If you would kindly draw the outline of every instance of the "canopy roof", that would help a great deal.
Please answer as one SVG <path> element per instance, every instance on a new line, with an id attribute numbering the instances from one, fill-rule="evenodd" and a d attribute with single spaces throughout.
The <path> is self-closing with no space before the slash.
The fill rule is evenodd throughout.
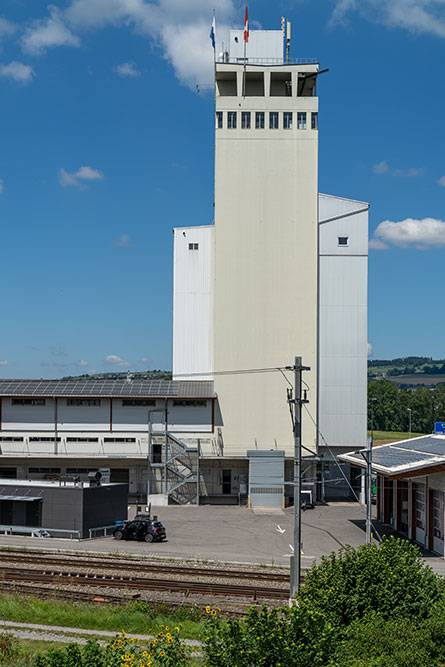
<path id="1" fill-rule="evenodd" d="M 394 478 L 405 478 L 445 471 L 445 434 L 434 434 L 433 435 L 423 436 L 376 447 L 372 451 L 372 471 Z M 338 456 L 339 460 L 362 468 L 366 468 L 366 462 L 362 455 L 367 450 L 363 449 Z"/>

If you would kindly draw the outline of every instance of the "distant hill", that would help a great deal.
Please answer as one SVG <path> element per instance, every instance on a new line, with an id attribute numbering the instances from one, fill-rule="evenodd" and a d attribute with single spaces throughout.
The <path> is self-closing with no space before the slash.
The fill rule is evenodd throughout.
<path id="1" fill-rule="evenodd" d="M 92 374 L 86 374 L 75 376 L 66 376 L 60 379 L 67 380 L 90 379 L 96 380 L 101 379 L 107 379 L 111 380 L 118 379 L 126 379 L 128 376 L 135 380 L 172 380 L 172 375 L 171 371 L 157 370 L 153 370 L 151 371 L 129 372 L 108 372 Z"/>
<path id="2" fill-rule="evenodd" d="M 386 378 L 406 387 L 419 385 L 434 386 L 438 384 L 445 383 L 445 359 L 435 360 L 429 357 L 407 357 L 388 360 L 368 360 L 368 380 L 379 379 Z"/>

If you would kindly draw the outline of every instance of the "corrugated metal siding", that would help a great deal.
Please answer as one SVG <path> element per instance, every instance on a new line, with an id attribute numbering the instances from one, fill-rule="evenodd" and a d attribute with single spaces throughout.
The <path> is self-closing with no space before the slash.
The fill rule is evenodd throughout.
<path id="1" fill-rule="evenodd" d="M 196 380 L 201 375 L 204 380 L 213 370 L 213 294 L 214 272 L 214 227 L 195 227 L 174 230 L 174 292 L 173 315 L 173 377 L 178 379 L 190 376 Z M 189 243 L 197 243 L 199 247 L 195 250 L 189 250 Z"/>
<path id="2" fill-rule="evenodd" d="M 367 393 L 367 239 L 367 212 L 350 216 L 320 225 L 320 270 L 319 411 L 319 428 L 329 445 L 358 448 L 366 445 Z M 320 220 L 362 209 L 367 205 L 362 203 L 320 195 Z M 349 236 L 349 247 L 338 247 L 338 236 Z"/>

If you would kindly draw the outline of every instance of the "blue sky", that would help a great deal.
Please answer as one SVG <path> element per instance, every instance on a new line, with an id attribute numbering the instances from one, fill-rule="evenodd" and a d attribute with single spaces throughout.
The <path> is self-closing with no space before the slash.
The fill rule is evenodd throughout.
<path id="1" fill-rule="evenodd" d="M 73 0 L 58 2 L 3 0 L 0 11 L 0 83 L 1 111 L 0 190 L 2 315 L 0 377 L 57 377 L 84 372 L 171 367 L 172 255 L 172 227 L 211 223 L 213 215 L 213 97 L 203 85 L 198 95 L 195 86 L 212 82 L 212 50 L 208 34 L 215 5 L 218 43 L 229 27 L 242 28 L 244 8 L 234 0 Z M 291 57 L 315 57 L 331 71 L 320 78 L 320 191 L 370 202 L 369 337 L 375 359 L 414 354 L 445 358 L 443 335 L 445 316 L 442 305 L 445 228 L 444 88 L 445 6 L 441 0 L 321 0 L 257 1 L 249 3 L 250 28 L 279 29 L 281 14 L 292 21 Z"/>

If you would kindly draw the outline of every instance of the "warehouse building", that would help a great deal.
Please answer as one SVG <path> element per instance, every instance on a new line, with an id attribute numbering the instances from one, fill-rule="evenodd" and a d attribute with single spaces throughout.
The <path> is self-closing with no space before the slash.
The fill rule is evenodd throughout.
<path id="1" fill-rule="evenodd" d="M 442 432 L 427 436 L 423 436 L 376 447 L 372 452 L 372 471 L 377 477 L 377 519 L 390 526 L 400 534 L 418 543 L 423 547 L 440 555 L 444 555 L 445 470 L 445 436 Z M 362 469 L 366 466 L 363 456 L 358 451 L 339 456 L 343 462 Z"/>
<path id="2" fill-rule="evenodd" d="M 336 455 L 365 446 L 367 409 L 367 270 L 368 204 L 318 192 L 319 102 L 317 92 L 320 65 L 313 59 L 289 59 L 284 55 L 282 31 L 250 31 L 246 64 L 239 52 L 243 32 L 230 31 L 230 44 L 215 61 L 215 206 L 213 224 L 174 229 L 173 346 L 173 380 L 169 382 L 109 381 L 0 381 L 0 474 L 34 479 L 63 474 L 87 475 L 89 470 L 108 467 L 111 481 L 128 483 L 131 502 L 141 502 L 149 496 L 154 502 L 240 502 L 248 486 L 249 466 L 248 451 L 284 451 L 284 480 L 289 481 L 292 475 L 293 438 L 287 398 L 288 380 L 276 369 L 292 365 L 297 355 L 310 370 L 303 375 L 309 403 L 303 417 L 303 444 L 310 461 L 304 482 L 313 487 L 314 497 L 347 493 L 336 468 Z"/>

